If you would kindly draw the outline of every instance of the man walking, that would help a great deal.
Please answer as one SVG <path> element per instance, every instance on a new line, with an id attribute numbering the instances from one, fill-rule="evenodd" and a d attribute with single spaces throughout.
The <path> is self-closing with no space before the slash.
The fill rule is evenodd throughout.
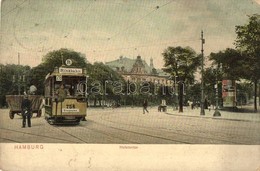
<path id="1" fill-rule="evenodd" d="M 147 110 L 148 104 L 147 100 L 144 100 L 143 105 L 143 114 L 145 114 L 145 110 L 148 114 L 150 112 Z"/>
<path id="2" fill-rule="evenodd" d="M 22 126 L 24 128 L 26 124 L 26 118 L 27 120 L 28 127 L 31 127 L 31 102 L 28 98 L 28 95 L 25 95 L 23 100 L 22 101 L 21 110 L 22 108 L 22 115 L 23 119 Z"/>

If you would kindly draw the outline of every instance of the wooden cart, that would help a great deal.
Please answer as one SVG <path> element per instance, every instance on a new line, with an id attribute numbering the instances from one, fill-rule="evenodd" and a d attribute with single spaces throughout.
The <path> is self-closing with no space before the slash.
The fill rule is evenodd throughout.
<path id="1" fill-rule="evenodd" d="M 13 119 L 15 114 L 21 115 L 22 110 L 21 107 L 22 101 L 24 97 L 23 95 L 6 95 L 6 100 L 10 109 L 9 114 L 10 119 Z M 35 113 L 38 114 L 35 116 L 40 117 L 41 115 L 41 110 L 43 97 L 39 95 L 29 95 L 28 97 L 31 102 L 32 116 L 34 112 Z"/>

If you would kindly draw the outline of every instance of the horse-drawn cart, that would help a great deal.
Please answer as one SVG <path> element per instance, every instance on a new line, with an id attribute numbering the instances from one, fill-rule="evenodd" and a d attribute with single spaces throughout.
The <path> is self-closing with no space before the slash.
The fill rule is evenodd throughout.
<path id="1" fill-rule="evenodd" d="M 21 107 L 22 101 L 24 97 L 22 96 L 24 95 L 6 95 L 6 100 L 10 109 L 9 113 L 9 117 L 12 119 L 13 119 L 15 114 L 21 115 L 22 110 Z M 35 114 L 36 112 L 38 118 L 39 117 L 41 116 L 41 108 L 43 97 L 39 95 L 29 95 L 28 97 L 31 102 L 31 110 L 32 116 L 34 112 Z"/>

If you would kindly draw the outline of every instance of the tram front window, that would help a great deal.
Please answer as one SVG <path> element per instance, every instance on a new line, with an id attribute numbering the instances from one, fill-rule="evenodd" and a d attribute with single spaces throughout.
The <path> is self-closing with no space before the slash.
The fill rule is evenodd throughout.
<path id="1" fill-rule="evenodd" d="M 55 90 L 57 91 L 61 85 L 64 85 L 64 89 L 66 90 L 68 98 L 69 97 L 80 97 L 78 96 L 84 97 L 85 93 L 84 94 L 85 90 L 84 78 L 80 77 L 63 77 L 63 81 L 61 82 L 56 82 L 55 85 Z"/>

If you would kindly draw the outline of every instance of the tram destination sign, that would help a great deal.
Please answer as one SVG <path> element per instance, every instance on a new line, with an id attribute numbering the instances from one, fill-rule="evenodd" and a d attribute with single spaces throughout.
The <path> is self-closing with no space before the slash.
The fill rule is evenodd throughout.
<path id="1" fill-rule="evenodd" d="M 82 69 L 78 68 L 64 68 L 60 67 L 59 69 L 59 73 L 64 74 L 81 74 L 82 73 Z"/>

